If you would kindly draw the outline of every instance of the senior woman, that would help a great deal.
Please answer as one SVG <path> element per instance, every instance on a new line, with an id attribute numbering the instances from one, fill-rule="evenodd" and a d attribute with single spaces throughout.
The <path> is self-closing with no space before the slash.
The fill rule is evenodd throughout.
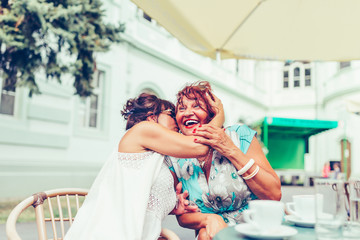
<path id="1" fill-rule="evenodd" d="M 176 120 L 181 132 L 185 135 L 192 135 L 199 136 L 193 141 L 208 145 L 212 147 L 206 156 L 201 158 L 171 158 L 170 168 L 176 181 L 182 182 L 183 190 L 189 191 L 189 199 L 197 204 L 201 212 L 184 214 L 176 217 L 181 226 L 197 230 L 199 234 L 198 239 L 210 239 L 219 231 L 228 225 L 232 225 L 242 222 L 242 211 L 248 207 L 248 201 L 256 199 L 264 199 L 281 200 L 281 189 L 280 180 L 266 158 L 256 137 L 256 132 L 244 125 L 234 125 L 225 129 L 220 128 L 207 124 L 216 114 L 216 109 L 210 105 L 208 96 L 213 97 L 210 84 L 204 81 L 185 86 L 177 95 Z"/>

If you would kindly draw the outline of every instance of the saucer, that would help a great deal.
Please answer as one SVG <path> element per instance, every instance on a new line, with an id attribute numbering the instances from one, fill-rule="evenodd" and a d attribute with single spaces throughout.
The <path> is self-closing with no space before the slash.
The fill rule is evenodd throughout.
<path id="1" fill-rule="evenodd" d="M 286 221 L 290 223 L 294 224 L 301 227 L 314 227 L 315 223 L 315 220 L 311 221 L 312 220 L 305 220 L 301 219 L 294 215 L 286 215 L 285 218 Z"/>
<path id="2" fill-rule="evenodd" d="M 250 237 L 256 239 L 281 239 L 289 237 L 294 235 L 297 234 L 297 230 L 291 227 L 287 226 L 281 225 L 275 230 L 261 231 L 253 225 L 251 224 L 243 223 L 245 224 L 239 224 L 235 226 L 235 230 L 240 233 L 248 237 Z"/>

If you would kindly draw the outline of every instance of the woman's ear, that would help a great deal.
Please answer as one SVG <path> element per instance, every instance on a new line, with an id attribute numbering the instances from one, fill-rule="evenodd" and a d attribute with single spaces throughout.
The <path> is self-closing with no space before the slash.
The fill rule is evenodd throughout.
<path id="1" fill-rule="evenodd" d="M 157 123 L 158 121 L 157 120 L 157 116 L 155 115 L 151 115 L 149 116 L 148 116 L 146 120 L 148 121 Z"/>

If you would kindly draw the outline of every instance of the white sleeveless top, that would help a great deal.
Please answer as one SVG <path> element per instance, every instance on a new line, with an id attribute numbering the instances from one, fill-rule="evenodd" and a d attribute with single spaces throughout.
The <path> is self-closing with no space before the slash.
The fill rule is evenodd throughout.
<path id="1" fill-rule="evenodd" d="M 161 231 L 161 222 L 166 215 L 174 208 L 176 200 L 173 177 L 164 161 L 164 156 L 155 152 L 133 153 L 120 153 L 114 151 L 104 165 L 94 182 L 85 201 L 77 214 L 74 222 L 63 240 L 99 239 L 154 240 L 158 238 Z"/>

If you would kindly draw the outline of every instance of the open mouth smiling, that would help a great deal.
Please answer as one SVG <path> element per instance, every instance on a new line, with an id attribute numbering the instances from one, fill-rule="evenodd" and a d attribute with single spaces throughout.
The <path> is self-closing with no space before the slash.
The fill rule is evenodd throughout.
<path id="1" fill-rule="evenodd" d="M 186 128 L 190 128 L 196 125 L 197 124 L 199 124 L 199 121 L 191 119 L 184 121 L 184 123 L 183 123 Z"/>

